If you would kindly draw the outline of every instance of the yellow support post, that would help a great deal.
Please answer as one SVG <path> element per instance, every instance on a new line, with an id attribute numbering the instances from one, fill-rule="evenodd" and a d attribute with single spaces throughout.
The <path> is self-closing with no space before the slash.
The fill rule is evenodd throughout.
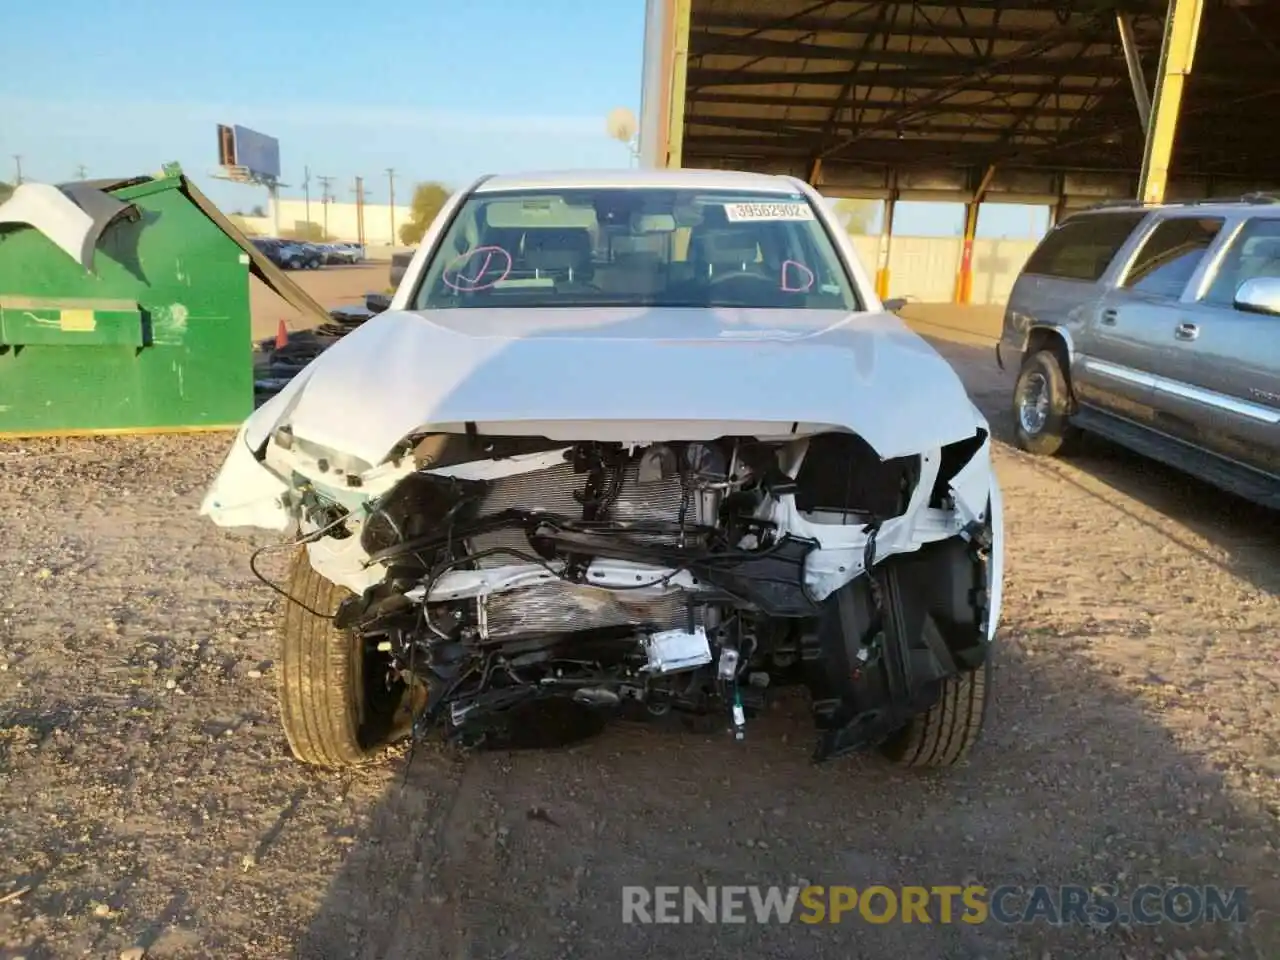
<path id="1" fill-rule="evenodd" d="M 1162 47 L 1159 72 L 1146 137 L 1139 186 L 1139 197 L 1145 203 L 1160 203 L 1164 198 L 1182 98 L 1187 75 L 1191 72 L 1203 11 L 1203 0 L 1170 0 Z"/>
<path id="2" fill-rule="evenodd" d="M 671 0 L 671 21 L 669 34 L 671 45 L 668 126 L 667 133 L 666 168 L 679 168 L 682 164 L 683 137 L 684 133 L 689 41 L 692 0 Z"/>
<path id="3" fill-rule="evenodd" d="M 893 224 L 897 193 L 896 188 L 889 195 L 885 202 L 881 236 L 878 248 L 878 259 L 875 283 L 877 297 L 882 300 L 887 299 L 889 294 L 890 272 L 890 259 Z"/>
<path id="4" fill-rule="evenodd" d="M 961 256 L 955 289 L 954 302 L 958 304 L 969 304 L 972 287 L 972 256 L 978 216 L 979 202 L 972 202 L 965 205 L 965 217 Z"/>
<path id="5" fill-rule="evenodd" d="M 973 249 L 980 206 L 995 173 L 995 166 L 991 165 L 986 170 L 978 187 L 975 191 L 972 201 L 965 205 L 965 216 L 961 259 L 956 283 L 954 301 L 958 304 L 969 304 L 972 288 L 972 265 Z"/>
<path id="6" fill-rule="evenodd" d="M 816 188 L 821 176 L 823 160 L 822 156 L 816 156 L 811 163 L 810 170 L 807 179 L 809 185 Z"/>

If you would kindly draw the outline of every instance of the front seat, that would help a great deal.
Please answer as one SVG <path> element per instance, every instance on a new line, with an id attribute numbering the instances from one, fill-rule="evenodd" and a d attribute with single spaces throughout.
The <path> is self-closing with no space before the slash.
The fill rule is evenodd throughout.
<path id="1" fill-rule="evenodd" d="M 694 263 L 696 273 L 703 278 L 714 278 L 735 272 L 759 272 L 760 268 L 757 264 L 759 249 L 756 229 L 748 225 L 730 225 L 701 230 L 690 239 L 690 260 Z"/>
<path id="2" fill-rule="evenodd" d="M 537 275 L 549 276 L 557 280 L 557 285 L 590 286 L 593 276 L 591 233 L 585 228 L 529 230 L 524 236 L 523 269 L 535 271 Z"/>

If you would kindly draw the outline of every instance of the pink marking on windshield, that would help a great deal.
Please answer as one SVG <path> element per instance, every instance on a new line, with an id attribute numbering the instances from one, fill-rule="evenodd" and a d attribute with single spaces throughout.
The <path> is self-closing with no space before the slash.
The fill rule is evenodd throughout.
<path id="1" fill-rule="evenodd" d="M 502 247 L 490 245 L 478 247 L 459 256 L 448 265 L 442 273 L 441 280 L 450 289 L 460 292 L 472 292 L 490 289 L 507 278 L 512 271 L 513 261 L 511 254 Z M 478 268 L 463 274 L 463 268 L 474 261 L 478 261 Z"/>
<path id="2" fill-rule="evenodd" d="M 784 292 L 806 292 L 813 288 L 816 281 L 816 277 L 813 271 L 805 265 L 793 260 L 785 260 L 781 267 L 780 289 Z M 789 281 L 788 268 L 800 271 L 803 275 L 800 286 L 792 285 Z"/>

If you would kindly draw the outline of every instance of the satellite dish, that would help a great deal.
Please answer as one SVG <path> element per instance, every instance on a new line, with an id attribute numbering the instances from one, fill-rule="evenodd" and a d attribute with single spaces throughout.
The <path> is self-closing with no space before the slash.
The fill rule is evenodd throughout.
<path id="1" fill-rule="evenodd" d="M 630 143 L 636 135 L 638 127 L 638 122 L 633 112 L 625 107 L 617 107 L 608 114 L 606 125 L 609 136 L 614 139 L 624 143 Z"/>

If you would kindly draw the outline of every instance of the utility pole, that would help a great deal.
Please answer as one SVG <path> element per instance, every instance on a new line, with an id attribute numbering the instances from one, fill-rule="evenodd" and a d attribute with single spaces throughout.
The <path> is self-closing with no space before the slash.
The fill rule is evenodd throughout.
<path id="1" fill-rule="evenodd" d="M 363 178 L 356 175 L 354 191 L 356 199 L 356 213 L 358 242 L 362 248 L 365 244 L 364 221 L 364 197 Z"/>
<path id="2" fill-rule="evenodd" d="M 15 182 L 15 186 L 21 185 L 23 182 L 23 177 L 21 163 L 22 155 L 16 153 L 13 157 L 15 163 L 16 173 Z"/>
<path id="3" fill-rule="evenodd" d="M 394 168 L 387 168 L 386 172 L 389 182 L 389 201 L 388 205 L 389 209 L 390 227 L 390 245 L 395 246 L 397 242 L 395 228 L 395 205 L 394 182 L 395 172 Z"/>
<path id="4" fill-rule="evenodd" d="M 304 180 L 303 184 L 304 194 L 304 214 L 306 222 L 310 225 L 310 200 L 309 183 L 310 179 L 309 166 L 304 166 Z"/>
<path id="5" fill-rule="evenodd" d="M 330 184 L 334 178 L 329 176 L 318 176 L 317 178 L 321 184 L 322 192 L 323 229 L 327 236 L 327 208 L 331 198 Z"/>
<path id="6" fill-rule="evenodd" d="M 87 167 L 83 164 L 78 164 L 76 170 L 76 179 L 79 181 L 84 181 L 87 177 Z"/>

